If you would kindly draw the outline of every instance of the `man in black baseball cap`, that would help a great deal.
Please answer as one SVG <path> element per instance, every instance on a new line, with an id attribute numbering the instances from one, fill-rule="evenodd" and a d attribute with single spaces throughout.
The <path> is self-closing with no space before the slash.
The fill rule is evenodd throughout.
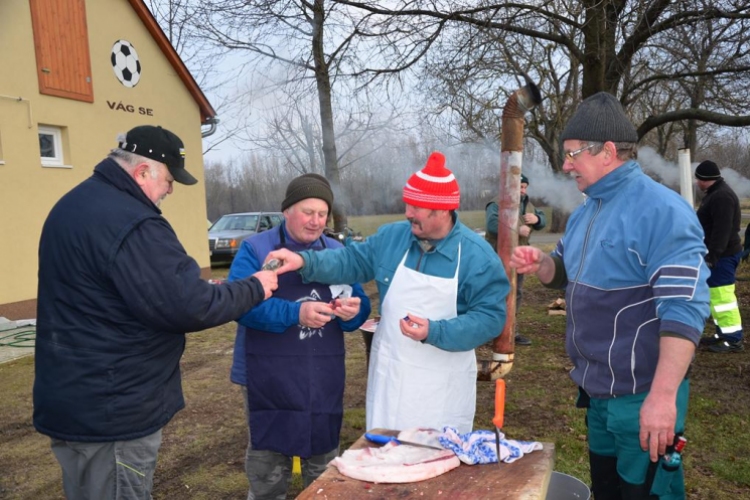
<path id="1" fill-rule="evenodd" d="M 197 184 L 197 179 L 187 172 L 184 165 L 185 153 L 184 145 L 181 139 L 170 131 L 159 126 L 144 125 L 133 128 L 127 133 L 123 142 L 119 142 L 119 148 L 132 153 L 158 161 L 165 164 L 176 182 L 187 185 Z"/>
<path id="2" fill-rule="evenodd" d="M 172 192 L 174 181 L 193 185 L 197 180 L 185 171 L 183 143 L 176 135 L 158 126 L 139 126 L 117 139 L 117 146 L 94 169 L 93 175 L 64 195 L 51 210 L 41 231 L 39 257 L 33 424 L 39 432 L 51 438 L 51 448 L 61 468 L 65 497 L 110 500 L 117 498 L 150 498 L 163 428 L 184 405 L 179 364 L 185 345 L 185 334 L 239 319 L 278 288 L 275 271 L 259 271 L 245 278 L 214 286 L 201 278 L 201 266 L 187 254 L 168 220 L 163 216 L 158 204 Z"/>

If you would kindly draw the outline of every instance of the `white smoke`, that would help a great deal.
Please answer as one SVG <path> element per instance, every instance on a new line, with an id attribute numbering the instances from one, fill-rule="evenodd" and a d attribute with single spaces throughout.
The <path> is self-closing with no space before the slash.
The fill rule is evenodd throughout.
<path id="1" fill-rule="evenodd" d="M 529 179 L 529 185 L 527 193 L 531 198 L 540 199 L 544 200 L 548 206 L 560 209 L 564 212 L 570 213 L 579 205 L 584 201 L 584 195 L 578 190 L 576 182 L 571 177 L 566 174 L 556 174 L 548 167 L 535 162 L 524 162 L 523 169 L 523 174 Z"/>
<path id="2" fill-rule="evenodd" d="M 565 174 L 555 174 L 548 166 L 533 162 L 524 162 L 523 172 L 529 179 L 528 193 L 530 197 L 543 200 L 551 207 L 560 209 L 565 212 L 570 213 L 584 200 L 584 196 L 578 189 L 574 180 Z M 679 192 L 679 167 L 677 163 L 666 160 L 662 157 L 651 147 L 643 147 L 638 149 L 638 161 L 644 172 L 650 174 L 663 184 Z M 735 192 L 739 198 L 750 198 L 750 180 L 728 167 L 720 168 L 722 176 Z M 694 172 L 698 163 L 694 161 L 691 165 L 691 178 L 694 178 Z M 694 181 L 691 186 L 694 191 L 694 199 L 696 199 L 696 187 Z"/>
<path id="3" fill-rule="evenodd" d="M 674 189 L 679 191 L 679 169 L 678 164 L 664 159 L 652 148 L 647 147 L 643 147 L 638 149 L 638 161 L 644 171 L 655 175 L 664 184 Z M 750 197 L 750 180 L 744 177 L 736 171 L 730 168 L 720 166 L 721 175 L 739 198 L 745 198 Z M 693 181 L 694 196 L 696 189 L 694 175 L 695 169 L 700 162 L 693 162 L 691 165 L 691 178 Z"/>

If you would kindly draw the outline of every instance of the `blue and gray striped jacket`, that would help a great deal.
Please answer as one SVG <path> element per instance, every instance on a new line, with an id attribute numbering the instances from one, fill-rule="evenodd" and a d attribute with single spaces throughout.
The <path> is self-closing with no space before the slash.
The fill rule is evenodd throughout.
<path id="1" fill-rule="evenodd" d="M 675 192 L 649 178 L 635 161 L 629 161 L 586 189 L 587 199 L 570 217 L 565 233 L 552 254 L 562 259 L 567 277 L 566 289 L 567 321 L 566 349 L 574 364 L 571 378 L 592 397 L 605 398 L 648 391 L 654 376 L 659 354 L 660 333 L 664 332 L 683 337 L 697 344 L 709 313 L 709 294 L 706 282 L 709 271 L 703 259 L 707 251 L 703 241 L 703 231 L 692 208 Z"/>

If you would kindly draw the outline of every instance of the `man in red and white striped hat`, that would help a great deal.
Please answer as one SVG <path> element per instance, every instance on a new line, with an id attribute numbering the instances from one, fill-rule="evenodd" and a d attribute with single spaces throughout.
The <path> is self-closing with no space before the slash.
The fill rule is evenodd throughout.
<path id="1" fill-rule="evenodd" d="M 374 336 L 369 367 L 366 413 L 367 428 L 406 429 L 412 427 L 442 428 L 450 425 L 462 432 L 471 432 L 476 404 L 476 361 L 474 349 L 495 337 L 504 324 L 506 316 L 505 301 L 509 285 L 502 263 L 489 244 L 459 221 L 460 188 L 453 173 L 445 167 L 445 156 L 435 151 L 429 158 L 425 167 L 411 176 L 403 189 L 406 221 L 384 225 L 364 242 L 347 246 L 342 249 L 295 253 L 282 249 L 269 254 L 267 259 L 278 258 L 285 263 L 278 271 L 300 270 L 303 280 L 331 283 L 376 281 L 380 298 L 380 321 Z"/>

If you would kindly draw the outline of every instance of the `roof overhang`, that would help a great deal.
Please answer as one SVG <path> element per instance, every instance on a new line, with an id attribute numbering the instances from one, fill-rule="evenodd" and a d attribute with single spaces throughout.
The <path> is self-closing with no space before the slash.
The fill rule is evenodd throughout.
<path id="1" fill-rule="evenodd" d="M 128 0 L 131 5 L 154 39 L 159 47 L 175 70 L 199 107 L 201 116 L 201 124 L 206 124 L 211 123 L 217 114 L 178 54 L 160 27 L 143 0 Z"/>

